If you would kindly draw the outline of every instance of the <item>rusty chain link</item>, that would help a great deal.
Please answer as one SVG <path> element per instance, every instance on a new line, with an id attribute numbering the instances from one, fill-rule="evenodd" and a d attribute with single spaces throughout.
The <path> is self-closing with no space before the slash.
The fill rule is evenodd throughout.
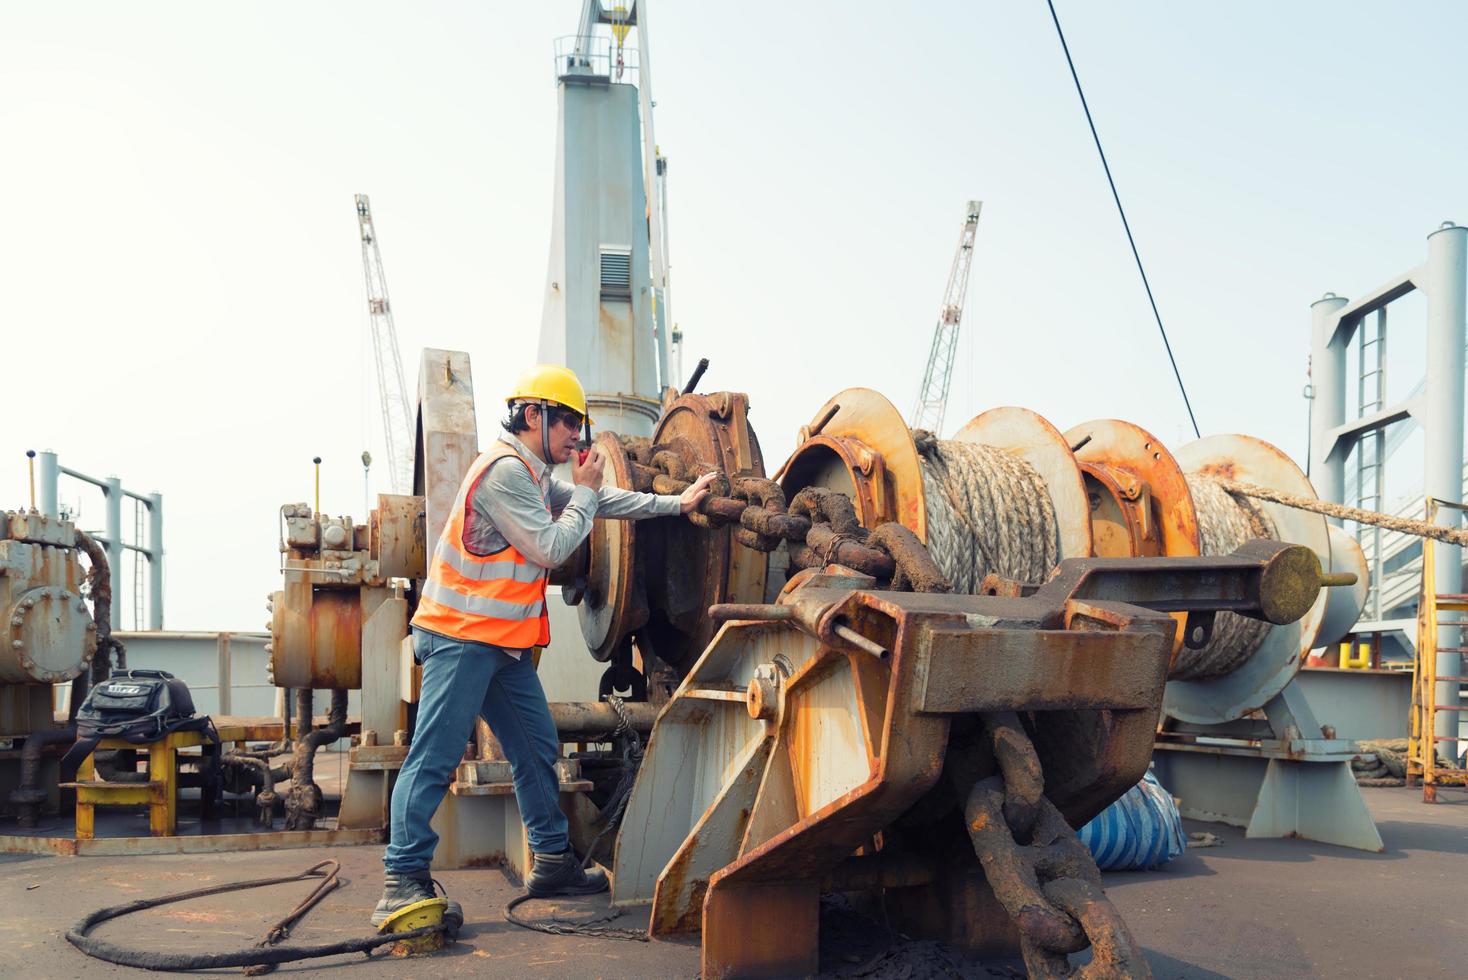
<path id="1" fill-rule="evenodd" d="M 978 781 L 969 792 L 963 811 L 969 835 L 992 890 L 1020 932 L 1022 954 L 1030 978 L 1151 978 L 1150 968 L 1117 910 L 1104 895 L 1096 862 L 1059 810 L 1043 795 L 1044 774 L 1033 744 L 1014 711 L 982 714 L 1000 773 Z M 1080 967 L 1070 966 L 1067 955 L 1090 947 L 1093 959 Z"/>
<path id="2" fill-rule="evenodd" d="M 743 546 L 768 554 L 786 542 L 792 567 L 807 568 L 838 564 L 891 583 L 891 589 L 924 592 L 951 592 L 951 587 L 922 542 L 903 525 L 890 521 L 870 530 L 860 525 L 851 497 L 821 487 L 806 487 L 787 503 L 783 488 L 773 481 L 744 474 L 727 477 L 713 465 L 692 459 L 675 445 L 655 444 L 645 437 L 620 438 L 628 459 L 634 490 L 667 495 L 682 494 L 701 474 L 715 473 L 710 495 L 688 519 L 708 531 L 734 525 L 733 536 Z"/>

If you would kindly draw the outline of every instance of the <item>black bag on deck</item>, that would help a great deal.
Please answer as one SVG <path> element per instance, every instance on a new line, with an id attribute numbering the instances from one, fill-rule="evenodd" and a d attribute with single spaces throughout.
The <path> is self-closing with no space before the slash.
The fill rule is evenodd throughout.
<path id="1" fill-rule="evenodd" d="M 73 772 L 103 738 L 120 738 L 138 744 L 156 741 L 175 731 L 203 731 L 211 743 L 218 744 L 218 737 L 211 718 L 197 715 L 187 684 L 166 671 L 149 669 L 113 670 L 111 677 L 90 690 L 77 713 L 77 741 L 62 760 L 62 772 Z"/>

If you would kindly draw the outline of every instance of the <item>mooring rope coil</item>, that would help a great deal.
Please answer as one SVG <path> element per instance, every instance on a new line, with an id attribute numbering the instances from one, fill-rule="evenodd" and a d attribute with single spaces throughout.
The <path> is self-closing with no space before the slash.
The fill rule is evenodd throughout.
<path id="1" fill-rule="evenodd" d="M 1260 508 L 1245 498 L 1231 495 L 1218 480 L 1190 473 L 1186 478 L 1197 516 L 1201 556 L 1220 556 L 1229 554 L 1248 540 L 1262 538 L 1278 541 L 1279 533 L 1270 517 Z M 1260 648 L 1271 628 L 1268 623 L 1227 612 L 1220 612 L 1215 616 L 1212 634 L 1201 650 L 1182 647 L 1168 676 L 1175 680 L 1191 680 L 1224 676 L 1242 667 Z"/>
<path id="2" fill-rule="evenodd" d="M 919 451 L 926 506 L 928 548 L 957 593 L 976 594 L 986 574 L 996 574 L 1019 582 L 1043 583 L 1060 561 L 1057 517 L 1047 486 L 1038 472 L 1026 460 L 994 447 L 937 438 L 925 430 L 913 430 L 914 441 Z"/>

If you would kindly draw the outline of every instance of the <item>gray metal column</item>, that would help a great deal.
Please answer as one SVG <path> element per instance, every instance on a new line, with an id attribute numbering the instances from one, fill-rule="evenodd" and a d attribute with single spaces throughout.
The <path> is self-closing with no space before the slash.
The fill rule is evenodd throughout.
<path id="1" fill-rule="evenodd" d="M 1331 431 L 1345 422 L 1345 398 L 1346 350 L 1349 340 L 1347 333 L 1338 329 L 1339 322 L 1338 311 L 1347 305 L 1347 299 L 1328 293 L 1311 305 L 1312 323 L 1311 383 L 1313 396 L 1310 404 L 1311 432 L 1310 478 L 1321 498 L 1326 501 L 1343 503 L 1345 452 L 1332 453 Z M 1332 519 L 1339 526 L 1340 520 Z"/>
<path id="2" fill-rule="evenodd" d="M 164 565 L 163 532 L 163 513 L 162 496 L 158 493 L 153 493 L 148 496 L 147 504 L 149 511 L 149 541 L 148 548 L 149 570 L 149 630 L 163 630 L 163 569 Z"/>
<path id="3" fill-rule="evenodd" d="M 1427 294 L 1426 377 L 1423 429 L 1425 434 L 1425 486 L 1427 494 L 1448 502 L 1462 502 L 1464 445 L 1465 287 L 1468 283 L 1468 230 L 1446 221 L 1439 230 L 1429 235 L 1424 290 Z M 1460 549 L 1439 543 L 1434 546 L 1436 582 L 1438 593 L 1462 593 L 1462 555 Z M 1458 735 L 1459 711 L 1444 711 L 1437 716 L 1437 735 L 1451 737 Z M 1438 704 L 1457 707 L 1459 700 L 1459 681 L 1439 682 L 1437 694 Z M 1441 653 L 1438 658 L 1439 675 L 1460 675 L 1461 657 L 1456 653 Z M 1462 647 L 1462 630 L 1457 626 L 1439 629 L 1438 647 Z M 1442 515 L 1442 523 L 1458 524 L 1459 513 L 1452 509 Z M 1457 759 L 1458 742 L 1445 742 L 1442 749 Z M 1419 638 L 1419 642 L 1432 642 L 1433 638 Z"/>
<path id="4" fill-rule="evenodd" d="M 106 512 L 105 528 L 107 557 L 110 568 L 112 591 L 111 615 L 113 629 L 120 629 L 122 624 L 122 570 L 123 544 L 121 515 L 123 492 L 120 478 L 112 476 L 106 478 L 104 488 Z"/>
<path id="5" fill-rule="evenodd" d="M 51 451 L 41 451 L 36 454 L 39 462 L 38 487 L 38 501 L 41 512 L 47 516 L 54 518 L 59 517 L 59 508 L 58 485 L 59 472 L 57 454 Z"/>

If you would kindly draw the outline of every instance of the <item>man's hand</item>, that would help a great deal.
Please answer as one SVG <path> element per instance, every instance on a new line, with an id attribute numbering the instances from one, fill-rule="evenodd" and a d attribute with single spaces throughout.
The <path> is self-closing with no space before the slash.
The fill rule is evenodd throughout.
<path id="1" fill-rule="evenodd" d="M 593 445 L 582 461 L 578 462 L 579 453 L 573 453 L 570 463 L 572 480 L 576 486 L 583 486 L 598 492 L 602 485 L 604 474 L 603 464 L 604 458 L 599 447 Z"/>
<path id="2" fill-rule="evenodd" d="M 680 495 L 681 514 L 686 515 L 696 510 L 703 501 L 710 493 L 709 486 L 715 478 L 716 474 L 712 473 L 707 473 L 701 476 Z"/>

